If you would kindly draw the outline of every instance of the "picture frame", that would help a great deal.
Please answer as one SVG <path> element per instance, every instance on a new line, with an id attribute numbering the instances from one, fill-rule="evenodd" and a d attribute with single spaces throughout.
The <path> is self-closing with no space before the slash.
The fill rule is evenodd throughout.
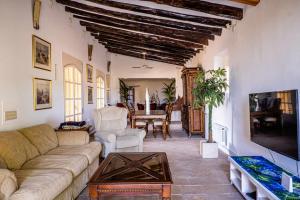
<path id="1" fill-rule="evenodd" d="M 88 87 L 88 96 L 87 94 L 88 98 L 88 104 L 93 104 L 93 87 L 89 86 Z"/>
<path id="2" fill-rule="evenodd" d="M 35 78 L 33 78 L 33 94 L 34 110 L 39 110 L 48 109 L 52 108 L 52 81 L 47 79 Z"/>
<path id="3" fill-rule="evenodd" d="M 51 71 L 51 43 L 47 42 L 47 41 L 40 38 L 34 35 L 32 35 L 32 57 L 33 67 L 36 68 L 48 71 Z"/>
<path id="4" fill-rule="evenodd" d="M 93 66 L 88 64 L 86 66 L 87 80 L 87 82 L 92 83 L 93 83 Z"/>

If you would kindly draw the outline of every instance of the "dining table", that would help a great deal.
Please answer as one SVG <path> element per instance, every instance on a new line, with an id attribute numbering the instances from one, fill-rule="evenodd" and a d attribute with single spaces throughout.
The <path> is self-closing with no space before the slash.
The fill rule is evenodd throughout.
<path id="1" fill-rule="evenodd" d="M 162 110 L 150 110 L 149 114 L 148 112 L 147 114 L 145 110 L 137 110 L 139 111 L 135 111 L 132 117 L 131 127 L 134 128 L 136 128 L 136 122 L 137 120 L 148 121 L 158 120 L 162 120 L 163 123 L 162 127 L 163 139 L 166 140 L 167 134 L 167 123 L 166 118 L 167 114 L 166 111 Z"/>

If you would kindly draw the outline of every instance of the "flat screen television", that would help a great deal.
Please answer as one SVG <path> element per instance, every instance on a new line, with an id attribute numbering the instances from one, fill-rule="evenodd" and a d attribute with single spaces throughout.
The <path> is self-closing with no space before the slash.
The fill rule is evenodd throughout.
<path id="1" fill-rule="evenodd" d="M 296 160 L 300 160 L 299 155 L 300 155 L 299 150 L 299 135 L 298 102 L 298 90 L 288 90 L 284 91 L 280 91 L 260 93 L 254 93 L 249 95 L 250 118 L 251 140 L 256 143 L 269 149 L 289 157 Z"/>

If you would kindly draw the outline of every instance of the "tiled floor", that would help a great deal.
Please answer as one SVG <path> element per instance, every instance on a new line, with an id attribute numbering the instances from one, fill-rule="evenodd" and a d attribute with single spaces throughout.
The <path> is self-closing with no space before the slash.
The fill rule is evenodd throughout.
<path id="1" fill-rule="evenodd" d="M 220 153 L 219 159 L 202 159 L 199 153 L 199 137 L 192 137 L 191 139 L 187 138 L 185 133 L 181 129 L 175 128 L 172 132 L 173 137 L 164 141 L 160 135 L 156 138 L 153 138 L 151 132 L 144 142 L 144 151 L 155 152 L 166 152 L 167 154 L 171 169 L 174 183 L 172 187 L 172 200 L 238 200 L 243 199 L 234 187 L 230 184 L 229 177 L 229 164 L 226 155 Z M 104 198 L 106 199 L 121 200 L 155 200 L 160 198 L 154 196 L 146 196 L 142 197 L 132 197 L 128 198 L 124 197 Z M 87 189 L 80 196 L 77 200 L 88 200 Z"/>

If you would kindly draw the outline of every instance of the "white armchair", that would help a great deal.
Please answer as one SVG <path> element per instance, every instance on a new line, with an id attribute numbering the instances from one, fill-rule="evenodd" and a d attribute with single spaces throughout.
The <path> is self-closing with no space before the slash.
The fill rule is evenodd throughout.
<path id="1" fill-rule="evenodd" d="M 127 128 L 127 116 L 128 112 L 127 109 L 112 106 L 98 109 L 94 112 L 94 120 L 96 131 L 96 140 L 98 140 L 104 145 L 103 156 L 105 157 L 111 152 L 143 152 L 143 140 L 146 134 L 144 130 L 137 129 Z"/>

